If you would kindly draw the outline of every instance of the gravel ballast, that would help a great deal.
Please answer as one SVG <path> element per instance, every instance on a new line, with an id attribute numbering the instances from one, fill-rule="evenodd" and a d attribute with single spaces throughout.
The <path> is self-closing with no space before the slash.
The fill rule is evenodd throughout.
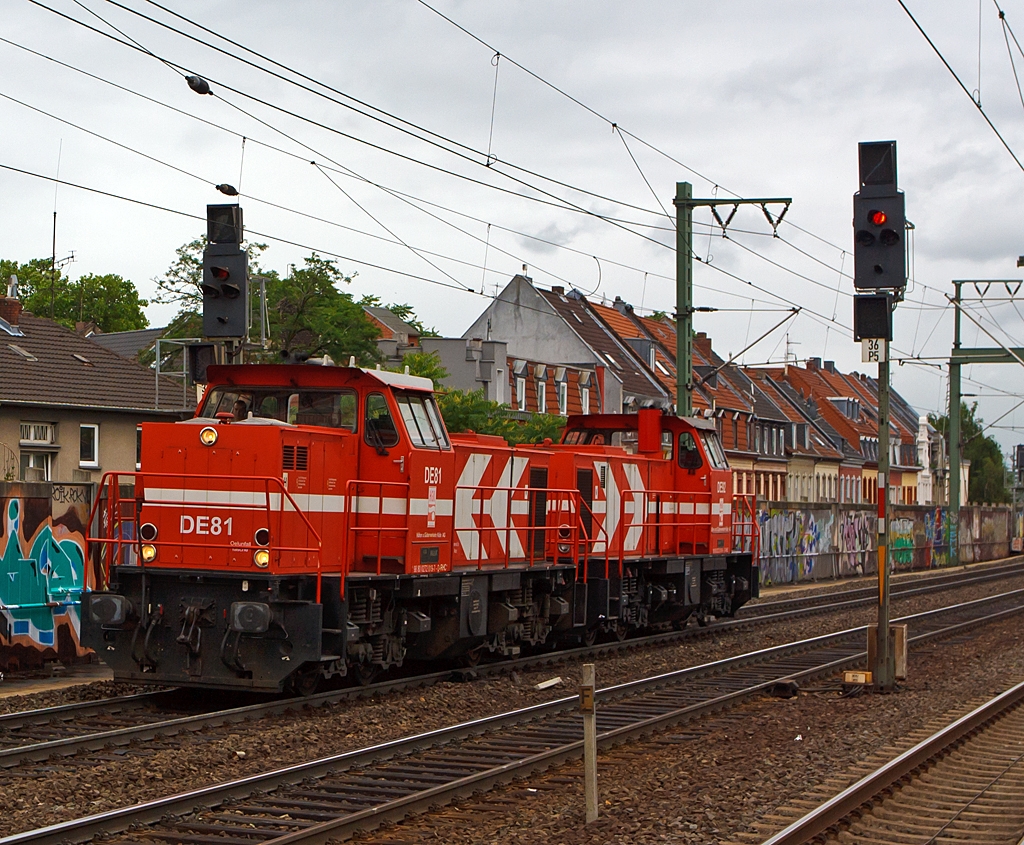
<path id="1" fill-rule="evenodd" d="M 508 786 L 509 810 L 489 803 L 471 813 L 457 806 L 427 819 L 380 833 L 390 841 L 417 841 L 432 824 L 449 833 L 436 841 L 525 843 L 628 842 L 721 842 L 769 815 L 776 806 L 929 721 L 1024 675 L 1019 621 L 992 627 L 970 641 L 930 646 L 926 653 L 911 655 L 911 678 L 897 695 L 842 698 L 832 692 L 804 693 L 792 700 L 772 699 L 743 708 L 742 717 L 722 716 L 703 737 L 689 732 L 654 740 L 641 749 L 617 749 L 601 758 L 603 817 L 595 826 L 582 825 L 582 789 L 577 765 L 553 773 L 542 787 Z M 0 775 L 0 836 L 10 834 L 404 736 L 575 693 L 580 665 L 569 662 L 556 668 L 465 683 L 450 683 L 173 738 L 144 746 L 145 757 L 111 751 L 41 764 L 35 777 Z M 827 616 L 817 616 L 740 633 L 724 633 L 682 644 L 602 658 L 597 669 L 599 687 L 875 621 L 874 607 Z M 1024 577 L 892 603 L 894 617 L 1024 586 Z M 96 684 L 42 695 L 2 700 L 3 710 L 20 710 L 130 691 L 124 685 Z M 564 683 L 539 693 L 533 685 L 558 674 Z"/>

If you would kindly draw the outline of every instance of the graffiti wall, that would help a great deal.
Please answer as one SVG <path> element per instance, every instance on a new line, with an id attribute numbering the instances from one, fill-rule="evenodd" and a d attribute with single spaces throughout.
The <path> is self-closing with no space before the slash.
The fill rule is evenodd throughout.
<path id="1" fill-rule="evenodd" d="M 877 573 L 877 513 L 873 506 L 839 504 L 807 506 L 784 503 L 759 504 L 758 518 L 761 534 L 760 567 L 764 585 Z M 1017 527 L 1008 507 L 967 506 L 961 509 L 959 526 L 954 525 L 947 508 L 940 506 L 895 506 L 890 515 L 890 548 L 894 571 L 906 571 L 947 566 L 951 561 L 950 551 L 958 542 L 961 564 L 996 559 L 1010 555 L 1010 535 Z"/>
<path id="2" fill-rule="evenodd" d="M 91 502 L 92 484 L 70 484 L 0 482 L 0 670 L 24 668 L 57 659 L 69 663 L 86 654 L 80 645 L 79 604 L 85 577 L 85 527 Z"/>

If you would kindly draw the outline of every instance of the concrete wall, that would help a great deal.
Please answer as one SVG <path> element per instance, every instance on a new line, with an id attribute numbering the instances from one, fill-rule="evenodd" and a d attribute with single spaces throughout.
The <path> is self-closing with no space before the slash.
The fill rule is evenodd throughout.
<path id="1" fill-rule="evenodd" d="M 70 662 L 87 654 L 80 646 L 79 604 L 81 592 L 89 577 L 85 565 L 85 528 L 94 492 L 93 484 L 0 483 L 0 669 L 24 668 L 55 659 Z"/>
<path id="2" fill-rule="evenodd" d="M 148 421 L 170 421 L 171 417 L 128 412 L 120 413 L 93 411 L 86 409 L 77 410 L 25 407 L 6 404 L 0 407 L 0 444 L 4 444 L 14 453 L 15 473 L 13 479 L 5 479 L 0 472 L 0 480 L 20 480 L 20 455 L 22 451 L 40 451 L 43 447 L 21 446 L 20 423 L 27 422 L 55 424 L 56 448 L 51 451 L 51 481 L 59 483 L 76 482 L 75 471 L 82 470 L 90 472 L 92 480 L 98 481 L 104 471 L 134 471 L 136 464 L 136 428 L 138 423 Z M 83 468 L 80 463 L 80 427 L 83 423 L 99 425 L 98 468 Z"/>
<path id="3" fill-rule="evenodd" d="M 473 341 L 461 338 L 435 338 L 423 337 L 421 341 L 421 351 L 437 354 L 449 375 L 444 385 L 450 388 L 469 391 L 484 389 L 486 399 L 503 403 L 510 403 L 509 378 L 507 367 L 507 344 L 502 341 L 481 341 L 478 348 L 472 347 Z"/>
<path id="4" fill-rule="evenodd" d="M 786 503 L 761 503 L 758 508 L 761 543 L 760 562 L 763 585 L 877 573 L 877 511 L 873 506 L 840 504 L 803 506 Z M 927 569 L 950 565 L 950 546 L 959 539 L 960 564 L 1008 557 L 1011 552 L 1011 533 L 1021 520 L 1013 520 L 1009 506 L 965 506 L 960 511 L 959 531 L 955 530 L 946 508 L 939 506 L 898 505 L 890 513 L 890 543 L 894 570 L 901 571 Z"/>

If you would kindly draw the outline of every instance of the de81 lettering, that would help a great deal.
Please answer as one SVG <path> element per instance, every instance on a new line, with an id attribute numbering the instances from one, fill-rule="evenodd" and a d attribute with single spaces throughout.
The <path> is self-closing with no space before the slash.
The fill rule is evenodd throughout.
<path id="1" fill-rule="evenodd" d="M 424 468 L 424 483 L 430 485 L 439 485 L 441 482 L 441 467 L 434 467 L 428 466 Z"/>
<path id="2" fill-rule="evenodd" d="M 180 522 L 180 531 L 181 535 L 192 534 L 217 536 L 223 534 L 230 537 L 232 533 L 232 517 L 224 518 L 218 516 L 200 515 L 194 516 L 182 514 Z"/>

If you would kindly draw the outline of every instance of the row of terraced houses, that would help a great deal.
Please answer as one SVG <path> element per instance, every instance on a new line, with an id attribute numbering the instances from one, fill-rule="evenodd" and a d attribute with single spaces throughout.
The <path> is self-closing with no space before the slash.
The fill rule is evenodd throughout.
<path id="1" fill-rule="evenodd" d="M 524 275 L 516 275 L 459 339 L 418 337 L 414 329 L 386 313 L 376 313 L 384 353 L 396 363 L 408 351 L 436 352 L 451 375 L 448 387 L 484 390 L 489 399 L 508 404 L 522 412 L 571 413 L 629 412 L 641 407 L 676 408 L 676 327 L 669 317 L 642 316 L 618 296 L 612 303 L 594 301 L 574 290 L 540 288 Z M 710 337 L 698 332 L 694 345 L 694 412 L 715 420 L 733 472 L 735 492 L 756 494 L 763 501 L 878 503 L 878 400 L 876 380 L 861 373 L 841 373 L 832 362 L 813 357 L 800 365 L 793 363 L 764 367 L 743 367 L 726 361 L 714 351 Z M 893 391 L 891 401 L 890 491 L 894 502 L 904 504 L 939 504 L 947 502 L 947 471 L 942 440 L 927 420 Z"/>

